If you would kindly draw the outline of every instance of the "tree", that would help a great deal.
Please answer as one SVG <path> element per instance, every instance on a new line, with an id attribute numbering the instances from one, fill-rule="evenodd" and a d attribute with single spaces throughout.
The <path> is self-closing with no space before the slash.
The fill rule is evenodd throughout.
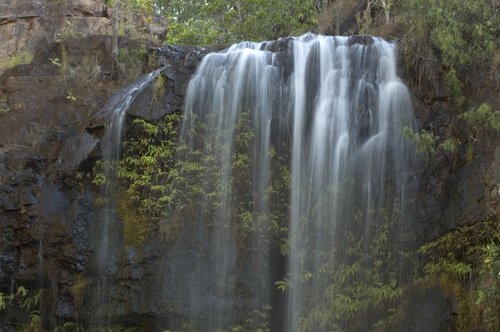
<path id="1" fill-rule="evenodd" d="M 317 15 L 323 5 L 324 1 L 306 0 L 178 0 L 169 0 L 165 5 L 165 13 L 170 19 L 170 32 L 167 38 L 167 43 L 207 45 L 208 44 L 226 44 L 243 40 L 263 40 L 274 39 L 294 34 L 301 34 L 316 27 Z"/>
<path id="2" fill-rule="evenodd" d="M 440 65 L 444 79 L 451 95 L 459 106 L 464 102 L 464 78 L 471 66 L 484 61 L 490 61 L 495 51 L 495 39 L 497 34 L 498 20 L 495 13 L 498 9 L 494 2 L 487 0 L 476 0 L 472 1 L 454 0 L 404 0 L 402 7 L 407 27 L 402 43 L 406 55 L 405 60 L 407 67 L 414 69 L 413 79 L 418 85 L 423 78 L 436 86 L 436 65 Z"/>

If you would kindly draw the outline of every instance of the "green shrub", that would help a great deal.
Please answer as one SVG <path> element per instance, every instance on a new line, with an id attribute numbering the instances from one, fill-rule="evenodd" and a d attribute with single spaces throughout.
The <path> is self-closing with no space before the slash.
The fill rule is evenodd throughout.
<path id="1" fill-rule="evenodd" d="M 467 68 L 476 63 L 490 60 L 495 50 L 495 37 L 498 18 L 495 14 L 495 7 L 494 2 L 486 0 L 465 1 L 461 0 L 405 0 L 401 6 L 406 24 L 406 32 L 402 41 L 405 58 L 405 63 L 415 83 L 436 86 L 438 76 L 435 69 L 442 71 L 451 96 L 460 106 L 463 102 L 463 80 L 461 76 Z"/>
<path id="2" fill-rule="evenodd" d="M 403 127 L 403 134 L 404 136 L 417 144 L 417 152 L 426 154 L 428 159 L 434 157 L 438 151 L 436 147 L 436 141 L 440 138 L 434 135 L 433 133 L 424 129 L 421 130 L 420 133 L 413 132 L 411 128 L 407 127 Z"/>
<path id="3" fill-rule="evenodd" d="M 124 239 L 128 245 L 138 245 L 146 239 L 151 230 L 158 226 L 160 220 L 169 219 L 168 212 L 177 201 L 179 193 L 173 186 L 173 177 L 175 165 L 174 156 L 177 150 L 176 135 L 176 128 L 180 119 L 180 114 L 170 114 L 157 124 L 150 123 L 142 119 L 135 119 L 133 123 L 133 129 L 135 133 L 131 138 L 123 143 L 123 156 L 119 166 L 119 179 L 120 193 L 118 203 L 118 211 L 124 224 Z M 101 182 L 106 179 L 97 178 Z"/>
<path id="4" fill-rule="evenodd" d="M 474 132 L 483 131 L 490 131 L 497 134 L 500 134 L 500 111 L 494 111 L 489 104 L 483 103 L 478 107 L 469 111 L 463 113 L 460 117 L 464 119 Z"/>
<path id="5" fill-rule="evenodd" d="M 438 148 L 447 155 L 451 155 L 455 154 L 458 150 L 460 143 L 458 139 L 454 137 L 450 137 L 442 142 L 443 143 L 439 144 Z"/>
<path id="6" fill-rule="evenodd" d="M 184 1 L 174 0 L 164 8 L 170 22 L 166 43 L 171 44 L 203 45 L 216 44 L 227 44 L 244 40 L 251 40 L 255 41 L 275 39 L 286 36 L 300 34 L 312 30 L 317 23 L 317 16 L 324 3 L 311 0 L 212 0 L 200 2 L 196 1 L 188 3 Z"/>

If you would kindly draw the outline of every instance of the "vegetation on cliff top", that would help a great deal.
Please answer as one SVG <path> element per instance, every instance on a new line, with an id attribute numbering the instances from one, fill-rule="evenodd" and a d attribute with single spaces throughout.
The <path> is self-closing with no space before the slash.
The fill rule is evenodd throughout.
<path id="1" fill-rule="evenodd" d="M 467 89 L 466 77 L 471 68 L 493 62 L 500 21 L 497 2 L 488 0 L 463 1 L 456 0 L 270 0 L 107 0 L 107 4 L 125 6 L 168 17 L 169 27 L 165 43 L 170 44 L 193 45 L 224 45 L 245 40 L 260 41 L 301 34 L 308 31 L 342 34 L 364 33 L 377 35 L 400 42 L 408 78 L 416 85 L 436 91 L 440 81 L 444 81 L 449 93 L 459 108 L 464 103 Z"/>

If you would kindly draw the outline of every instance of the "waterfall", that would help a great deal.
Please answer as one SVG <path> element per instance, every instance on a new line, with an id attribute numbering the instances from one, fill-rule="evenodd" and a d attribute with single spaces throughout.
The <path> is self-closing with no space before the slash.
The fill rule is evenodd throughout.
<path id="1" fill-rule="evenodd" d="M 304 36 L 294 41 L 293 50 L 294 57 L 293 102 L 292 182 L 289 233 L 290 240 L 289 271 L 291 283 L 287 306 L 287 326 L 290 331 L 300 331 L 300 321 L 308 315 L 311 303 L 306 301 L 306 297 L 314 296 L 321 297 L 327 286 L 326 281 L 318 277 L 322 269 L 331 261 L 335 261 L 347 248 L 346 235 L 351 231 L 364 233 L 364 238 L 368 240 L 381 219 L 381 213 L 388 209 L 392 222 L 403 223 L 407 220 L 405 195 L 409 189 L 413 161 L 412 146 L 401 136 L 403 127 L 415 127 L 409 92 L 396 76 L 394 45 L 377 38 L 365 39 L 362 44 L 353 42 L 355 37 L 318 37 Z"/>
<path id="2" fill-rule="evenodd" d="M 178 211 L 186 217 L 183 227 L 194 237 L 206 239 L 204 245 L 189 248 L 184 266 L 173 267 L 172 275 L 180 286 L 171 292 L 184 299 L 192 330 L 209 331 L 241 322 L 242 311 L 256 310 L 274 301 L 276 276 L 273 266 L 278 250 L 288 254 L 287 292 L 285 321 L 281 329 L 299 332 L 302 320 L 309 314 L 311 297 L 321 296 L 327 284 L 318 276 L 325 264 L 340 259 L 350 231 L 360 233 L 369 240 L 384 214 L 397 224 L 404 225 L 409 219 L 407 196 L 412 175 L 413 149 L 402 136 L 403 127 L 415 127 L 409 91 L 396 75 L 395 45 L 378 38 L 365 36 L 345 37 L 330 37 L 307 34 L 300 37 L 260 43 L 247 42 L 232 46 L 224 52 L 207 55 L 199 66 L 187 89 L 177 164 L 187 169 L 201 168 L 203 173 L 196 184 L 200 195 L 190 201 L 188 217 L 186 210 Z"/>
<path id="3" fill-rule="evenodd" d="M 402 135 L 404 127 L 416 128 L 409 91 L 397 76 L 395 45 L 378 38 L 369 36 L 331 37 L 307 34 L 300 37 L 260 43 L 246 42 L 234 45 L 222 52 L 206 55 L 191 78 L 185 96 L 183 118 L 176 147 L 176 158 L 168 162 L 168 169 L 160 169 L 159 184 L 169 183 L 168 205 L 158 222 L 159 233 L 165 241 L 162 269 L 155 278 L 162 292 L 161 298 L 155 299 L 154 311 L 172 314 L 164 322 L 169 330 L 212 331 L 223 330 L 262 330 L 305 331 L 328 330 L 313 317 L 319 305 L 325 305 L 325 291 L 331 288 L 333 270 L 350 263 L 348 249 L 358 246 L 367 252 L 382 229 L 405 230 L 413 213 L 409 198 L 412 192 L 414 148 Z M 111 325 L 115 282 L 118 272 L 117 260 L 122 253 L 121 226 L 116 210 L 117 172 L 125 115 L 134 98 L 162 72 L 158 69 L 119 91 L 98 113 L 109 120 L 102 146 L 105 184 L 103 195 L 106 201 L 101 211 L 97 243 L 98 288 L 94 323 Z"/>
<path id="4" fill-rule="evenodd" d="M 97 310 L 94 316 L 95 323 L 99 325 L 102 320 L 109 326 L 113 310 L 112 306 L 113 290 L 113 278 L 116 277 L 118 267 L 117 262 L 123 246 L 120 235 L 120 225 L 116 210 L 118 166 L 124 124 L 127 112 L 136 97 L 162 72 L 163 68 L 141 76 L 137 81 L 124 87 L 114 94 L 95 116 L 106 119 L 106 130 L 101 146 L 103 158 L 103 175 L 105 180 L 102 191 L 102 195 L 105 201 L 100 211 L 100 217 L 97 225 L 96 254 L 96 259 L 98 271 L 98 288 L 96 304 Z"/>
<path id="5" fill-rule="evenodd" d="M 188 86 L 185 104 L 185 115 L 181 131 L 181 144 L 186 144 L 187 152 L 179 155 L 179 159 L 186 164 L 203 163 L 208 171 L 206 182 L 200 184 L 200 189 L 212 197 L 202 201 L 193 208 L 200 211 L 191 221 L 196 227 L 196 232 L 206 234 L 208 250 L 198 251 L 191 261 L 192 270 L 174 269 L 175 278 L 193 278 L 192 283 L 188 282 L 188 307 L 193 318 L 191 329 L 203 331 L 216 329 L 221 324 L 231 322 L 239 309 L 254 307 L 256 302 L 269 302 L 270 286 L 269 237 L 266 225 L 270 207 L 266 197 L 271 177 L 270 164 L 271 160 L 271 120 L 279 102 L 276 98 L 282 89 L 279 71 L 272 53 L 260 50 L 261 44 L 249 42 L 231 47 L 227 52 L 210 54 L 205 57 Z M 246 303 L 237 296 L 250 284 L 253 292 Z M 251 280 L 237 281 L 236 276 L 246 269 L 253 269 L 247 276 Z M 210 281 L 201 284 L 195 281 L 206 278 Z M 200 154 L 211 161 L 199 161 Z"/>

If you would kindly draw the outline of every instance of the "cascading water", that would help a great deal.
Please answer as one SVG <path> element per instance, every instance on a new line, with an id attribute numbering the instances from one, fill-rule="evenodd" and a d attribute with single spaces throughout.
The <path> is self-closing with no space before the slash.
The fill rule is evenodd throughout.
<path id="1" fill-rule="evenodd" d="M 338 259 L 347 248 L 346 236 L 350 232 L 362 232 L 367 242 L 382 218 L 382 213 L 389 213 L 392 222 L 403 223 L 407 218 L 405 196 L 409 189 L 413 159 L 412 146 L 402 135 L 403 127 L 415 127 L 409 92 L 396 76 L 394 46 L 377 38 L 365 38 L 362 44 L 352 43 L 352 39 L 341 37 L 334 38 L 306 36 L 294 41 L 293 118 L 292 181 L 290 216 L 290 239 L 291 247 L 289 259 L 291 285 L 287 306 L 287 330 L 300 331 L 301 322 L 311 310 L 310 296 L 321 298 L 327 286 L 327 281 L 320 277 L 321 272 L 329 263 Z"/>
<path id="2" fill-rule="evenodd" d="M 208 331 L 238 323 L 243 310 L 257 309 L 271 302 L 276 275 L 272 270 L 274 253 L 279 250 L 276 245 L 281 237 L 281 251 L 289 251 L 286 318 L 280 329 L 298 332 L 311 307 L 311 298 L 322 296 L 326 283 L 320 276 L 322 269 L 330 262 L 340 259 L 348 231 L 362 233 L 368 240 L 384 215 L 388 214 L 396 223 L 403 224 L 408 218 L 406 198 L 411 178 L 413 147 L 402 136 L 403 127 L 415 127 L 409 92 L 396 76 L 394 45 L 377 38 L 367 37 L 327 37 L 308 34 L 299 38 L 267 43 L 244 43 L 232 46 L 226 52 L 206 55 L 190 82 L 185 102 L 185 114 L 180 141 L 178 164 L 186 168 L 201 168 L 205 174 L 198 187 L 203 198 L 191 204 L 191 214 L 185 225 L 194 234 L 207 234 L 208 241 L 203 248 L 190 248 L 194 253 L 188 261 L 190 266 L 172 270 L 173 280 L 184 280 L 186 293 L 177 295 L 185 299 L 193 330 Z M 289 240 L 283 240 L 283 230 L 288 226 Z"/>
<path id="3" fill-rule="evenodd" d="M 122 245 L 119 219 L 116 210 L 118 163 L 120 156 L 120 150 L 126 113 L 137 96 L 161 73 L 163 69 L 158 69 L 148 74 L 144 75 L 133 83 L 124 87 L 114 94 L 95 116 L 107 119 L 105 135 L 102 142 L 103 168 L 105 181 L 103 191 L 105 202 L 101 210 L 101 216 L 97 225 L 96 256 L 98 271 L 98 290 L 96 306 L 98 309 L 94 317 L 96 322 L 104 320 L 109 326 L 112 309 L 113 280 L 117 272 L 117 263 Z"/>
<path id="4" fill-rule="evenodd" d="M 177 145 L 174 169 L 161 170 L 159 186 L 167 182 L 172 191 L 167 193 L 165 217 L 158 221 L 161 233 L 168 242 L 162 264 L 163 298 L 157 300 L 159 311 L 172 313 L 165 323 L 172 330 L 214 331 L 223 329 L 307 331 L 326 330 L 311 319 L 316 303 L 323 303 L 325 289 L 330 288 L 332 281 L 325 272 L 334 270 L 340 263 L 348 263 L 346 249 L 353 245 L 352 234 L 359 241 L 369 243 L 387 219 L 403 230 L 411 214 L 408 199 L 412 181 L 413 145 L 401 136 L 404 127 L 415 128 L 409 92 L 396 75 L 394 45 L 372 36 L 329 37 L 307 34 L 301 37 L 258 43 L 247 42 L 232 46 L 226 51 L 205 56 L 189 83 L 185 100 L 184 118 Z M 134 99 L 162 70 L 144 76 L 117 93 L 99 113 L 110 120 L 103 143 L 103 161 L 106 183 L 104 195 L 107 199 L 98 231 L 97 262 L 99 272 L 95 324 L 110 323 L 113 288 L 121 246 L 119 220 L 116 210 L 117 163 L 125 114 Z M 277 291 L 277 287 L 287 292 L 285 297 Z"/>
<path id="5" fill-rule="evenodd" d="M 269 255 L 269 221 L 270 204 L 267 192 L 271 178 L 271 120 L 277 108 L 281 89 L 279 68 L 274 65 L 274 56 L 270 52 L 260 51 L 260 44 L 246 43 L 232 47 L 227 52 L 207 55 L 189 84 L 185 106 L 185 120 L 182 127 L 181 142 L 185 142 L 188 152 L 179 154 L 179 159 L 185 164 L 204 164 L 208 172 L 206 181 L 200 185 L 200 190 L 210 194 L 194 208 L 201 211 L 194 216 L 195 232 L 208 234 L 208 250 L 197 252 L 191 271 L 173 269 L 174 278 L 189 278 L 194 280 L 188 290 L 188 307 L 192 316 L 191 329 L 207 331 L 231 323 L 238 312 L 246 307 L 254 307 L 259 303 L 269 303 L 271 282 Z M 238 296 L 249 284 L 253 293 L 244 300 Z M 248 268 L 248 280 L 238 281 L 236 277 Z M 194 286 L 207 275 L 211 276 L 209 282 Z M 200 161 L 200 155 L 204 156 L 204 160 Z"/>

